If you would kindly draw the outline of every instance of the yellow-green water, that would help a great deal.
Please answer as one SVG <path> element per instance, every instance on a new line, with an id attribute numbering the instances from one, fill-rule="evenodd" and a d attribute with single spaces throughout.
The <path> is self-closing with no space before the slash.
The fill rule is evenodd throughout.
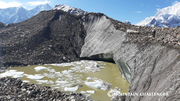
<path id="1" fill-rule="evenodd" d="M 99 66 L 106 67 L 102 69 L 101 68 L 99 72 L 95 72 L 79 73 L 76 72 L 72 73 L 73 77 L 77 77 L 76 78 L 75 82 L 79 80 L 80 82 L 85 81 L 87 77 L 95 77 L 111 84 L 112 84 L 111 88 L 114 89 L 116 87 L 120 88 L 122 93 L 124 93 L 128 92 L 129 87 L 129 83 L 125 80 L 124 80 L 120 74 L 119 70 L 116 64 L 105 62 L 97 62 Z M 96 101 L 110 101 L 111 98 L 107 96 L 107 94 L 109 91 L 110 90 L 105 91 L 100 89 L 96 89 L 89 87 L 84 84 L 82 84 L 83 86 L 78 88 L 77 92 L 89 90 L 95 90 L 95 94 L 91 94 L 91 98 Z M 48 73 L 48 71 L 42 70 L 38 72 L 33 69 L 38 66 L 41 66 L 39 65 L 34 65 L 34 66 L 19 67 L 15 67 L 8 69 L 11 70 L 15 70 L 24 72 L 24 74 L 31 74 L 29 75 L 39 74 L 44 75 L 44 73 Z M 41 65 L 42 66 L 47 67 L 53 69 L 57 72 L 62 72 L 60 71 L 68 70 L 74 66 L 68 66 L 62 67 L 58 66 L 46 65 Z M 20 79 L 23 80 L 27 80 L 31 81 L 28 83 L 40 84 L 35 80 L 30 79 L 25 76 L 24 76 Z M 45 77 L 41 80 L 51 80 L 55 83 L 57 79 L 58 78 L 51 78 Z M 40 85 L 47 86 L 51 86 L 53 88 L 54 86 L 51 85 L 55 85 L 55 87 L 58 87 L 58 86 L 54 84 L 50 85 L 50 84 L 43 83 Z M 63 89 L 59 86 L 60 88 L 56 90 L 60 90 L 63 91 Z M 66 79 L 68 77 L 61 77 Z M 69 78 L 67 81 L 71 81 Z M 105 65 L 100 65 L 103 64 Z"/>

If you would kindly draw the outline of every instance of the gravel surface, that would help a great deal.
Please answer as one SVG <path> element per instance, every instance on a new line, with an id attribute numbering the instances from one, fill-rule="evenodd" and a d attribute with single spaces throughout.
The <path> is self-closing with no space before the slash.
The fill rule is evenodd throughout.
<path id="1" fill-rule="evenodd" d="M 86 96 L 79 93 L 65 93 L 52 89 L 49 87 L 43 86 L 32 84 L 24 83 L 19 79 L 12 78 L 8 77 L 4 78 L 0 78 L 0 101 L 91 101 L 90 98 L 86 97 Z"/>

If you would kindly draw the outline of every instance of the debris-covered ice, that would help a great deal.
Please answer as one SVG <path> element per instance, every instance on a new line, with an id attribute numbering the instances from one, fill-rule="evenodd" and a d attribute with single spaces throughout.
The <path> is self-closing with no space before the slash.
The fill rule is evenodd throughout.
<path id="1" fill-rule="evenodd" d="M 85 85 L 86 85 L 90 87 L 103 90 L 106 90 L 110 89 L 112 84 L 110 84 L 102 80 L 98 79 L 99 80 L 90 81 L 92 82 L 86 81 L 85 80 Z M 89 77 L 88 76 L 88 78 L 89 78 Z"/>
<path id="2" fill-rule="evenodd" d="M 88 81 L 93 79 L 91 77 L 87 77 L 86 80 L 88 80 Z"/>
<path id="3" fill-rule="evenodd" d="M 105 67 L 100 67 L 96 61 L 87 61 L 81 60 L 83 61 L 73 62 L 72 62 L 74 65 L 75 66 L 70 69 L 73 70 L 78 73 L 85 73 L 92 72 L 96 72 L 101 71 L 99 70 L 104 68 Z"/>
<path id="4" fill-rule="evenodd" d="M 72 70 L 65 70 L 61 72 L 65 75 L 71 73 L 75 72 Z"/>
<path id="5" fill-rule="evenodd" d="M 115 88 L 116 89 L 109 89 L 111 90 L 107 93 L 108 97 L 114 97 L 120 94 L 121 94 L 120 90 L 119 90 Z"/>
<path id="6" fill-rule="evenodd" d="M 28 80 L 23 80 L 24 84 L 25 83 L 31 82 Z"/>
<path id="7" fill-rule="evenodd" d="M 1 74 L 0 73 L 0 77 L 6 77 L 10 76 L 16 78 L 22 78 L 24 73 L 25 72 L 17 72 L 17 70 L 10 70 L 5 72 Z"/>
<path id="8" fill-rule="evenodd" d="M 5 73 L 0 74 L 0 77 L 3 77 L 12 76 L 16 74 L 16 70 L 8 70 L 10 71 L 6 71 Z"/>
<path id="9" fill-rule="evenodd" d="M 101 82 L 97 81 L 91 82 L 85 81 L 85 85 L 86 85 L 93 88 L 100 89 L 101 89 Z"/>
<path id="10" fill-rule="evenodd" d="M 51 85 L 55 83 L 51 80 L 35 80 L 39 83 L 38 84 L 46 83 L 44 84 L 50 84 Z"/>
<path id="11" fill-rule="evenodd" d="M 42 66 L 38 66 L 34 68 L 37 72 L 41 70 L 46 70 L 48 68 L 43 66 Z"/>
<path id="12" fill-rule="evenodd" d="M 24 73 L 25 72 L 16 72 L 16 74 L 12 77 L 15 78 L 22 78 Z"/>
<path id="13" fill-rule="evenodd" d="M 48 72 L 50 73 L 46 73 L 42 74 L 46 77 L 51 78 L 58 78 L 63 76 L 63 74 L 59 72 Z"/>
<path id="14" fill-rule="evenodd" d="M 47 83 L 49 81 L 47 80 L 35 80 L 38 82 L 43 83 Z"/>
<path id="15" fill-rule="evenodd" d="M 63 67 L 73 66 L 75 65 L 71 62 L 72 63 L 67 63 L 55 64 L 45 64 L 48 65 L 56 66 Z"/>
<path id="16" fill-rule="evenodd" d="M 80 91 L 81 94 L 85 94 L 87 92 L 83 91 Z"/>
<path id="17" fill-rule="evenodd" d="M 73 92 L 77 91 L 78 89 L 77 85 L 76 87 L 66 87 L 65 86 L 64 91 Z"/>
<path id="18" fill-rule="evenodd" d="M 57 84 L 65 84 L 69 82 L 66 81 L 56 81 Z"/>
<path id="19" fill-rule="evenodd" d="M 90 94 L 94 94 L 96 92 L 93 90 L 87 90 L 86 92 Z"/>
<path id="20" fill-rule="evenodd" d="M 35 80 L 40 80 L 45 77 L 40 74 L 31 75 L 27 74 L 23 74 L 26 76 L 27 76 L 27 78 Z"/>

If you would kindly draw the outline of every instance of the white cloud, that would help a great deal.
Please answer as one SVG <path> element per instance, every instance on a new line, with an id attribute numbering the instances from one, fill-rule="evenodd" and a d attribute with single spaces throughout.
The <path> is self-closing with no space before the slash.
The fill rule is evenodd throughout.
<path id="1" fill-rule="evenodd" d="M 39 1 L 31 2 L 26 3 L 29 4 L 31 6 L 35 6 L 43 4 L 49 4 L 51 2 L 47 0 L 43 1 Z"/>
<path id="2" fill-rule="evenodd" d="M 142 4 L 141 2 L 141 6 L 144 6 L 143 2 Z"/>
<path id="3" fill-rule="evenodd" d="M 178 3 L 180 2 L 177 1 L 175 1 L 171 4 L 174 5 Z"/>
<path id="4" fill-rule="evenodd" d="M 157 10 L 157 12 L 161 9 L 159 8 L 155 9 Z"/>
<path id="5" fill-rule="evenodd" d="M 139 14 L 143 12 L 139 11 L 135 11 L 135 13 L 139 13 Z"/>
<path id="6" fill-rule="evenodd" d="M 156 7 L 160 7 L 160 5 L 156 5 Z"/>
<path id="7" fill-rule="evenodd" d="M 23 5 L 19 2 L 14 1 L 12 2 L 6 2 L 0 1 L 0 8 L 4 8 L 15 7 L 19 7 Z"/>
<path id="8" fill-rule="evenodd" d="M 157 13 L 160 9 L 160 5 L 156 5 L 157 9 L 156 7 Z"/>

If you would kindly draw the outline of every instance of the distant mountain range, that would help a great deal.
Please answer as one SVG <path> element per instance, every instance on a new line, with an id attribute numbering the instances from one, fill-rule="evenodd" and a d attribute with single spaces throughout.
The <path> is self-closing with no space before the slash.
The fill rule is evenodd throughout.
<path id="1" fill-rule="evenodd" d="M 41 11 L 47 10 L 51 10 L 52 8 L 48 5 L 50 4 L 46 4 L 44 5 L 40 5 L 33 9 L 29 10 L 26 9 L 22 7 L 12 7 L 4 9 L 0 9 L 0 22 L 8 24 L 11 23 L 17 23 L 25 20 L 37 14 Z"/>
<path id="2" fill-rule="evenodd" d="M 137 25 L 142 26 L 150 26 L 165 27 L 175 27 L 180 26 L 180 2 L 178 3 L 177 3 L 172 6 L 166 7 L 164 8 L 159 10 L 155 15 L 156 16 L 149 17 L 142 21 L 137 24 Z"/>
<path id="3" fill-rule="evenodd" d="M 41 11 L 50 10 L 52 10 L 52 8 L 49 4 L 43 4 L 45 5 L 40 5 L 34 8 L 35 9 L 28 10 L 22 7 L 12 7 L 4 9 L 0 9 L 0 22 L 7 24 L 13 23 L 17 23 L 25 20 L 32 17 L 33 16 L 37 14 Z M 68 6 L 69 5 L 59 5 L 61 4 L 57 5 L 53 8 L 53 10 L 62 10 L 71 14 L 76 15 L 82 15 L 88 13 L 80 9 Z"/>

